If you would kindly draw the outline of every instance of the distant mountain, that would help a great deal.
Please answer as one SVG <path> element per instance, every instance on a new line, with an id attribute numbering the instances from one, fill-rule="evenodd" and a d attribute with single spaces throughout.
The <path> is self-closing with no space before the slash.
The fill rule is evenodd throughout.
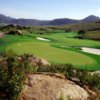
<path id="1" fill-rule="evenodd" d="M 8 23 L 13 20 L 14 20 L 14 18 L 8 17 L 4 15 L 0 14 L 0 23 Z"/>
<path id="2" fill-rule="evenodd" d="M 91 15 L 81 20 L 83 22 L 89 22 L 96 21 L 100 21 L 100 17 L 94 16 L 95 15 Z"/>
<path id="3" fill-rule="evenodd" d="M 47 21 L 38 20 L 32 19 L 15 19 L 11 21 L 10 20 L 10 24 L 15 24 L 25 26 L 29 25 L 30 26 L 35 26 L 42 25 L 40 26 L 45 25 L 49 22 Z"/>
<path id="4" fill-rule="evenodd" d="M 58 25 L 73 24 L 85 22 L 100 21 L 100 18 L 96 16 L 92 15 L 85 18 L 81 20 L 70 19 L 68 18 L 63 18 L 51 20 L 41 20 L 31 19 L 27 19 L 21 18 L 23 19 L 17 19 L 13 18 L 0 14 L 0 25 L 11 24 L 13 24 L 25 26 L 37 26 L 41 25 L 39 26 L 48 25 Z"/>
<path id="5" fill-rule="evenodd" d="M 69 24 L 78 23 L 80 21 L 78 20 L 71 19 L 65 18 L 61 18 L 63 19 L 55 19 L 49 22 L 50 25 L 62 25 Z"/>

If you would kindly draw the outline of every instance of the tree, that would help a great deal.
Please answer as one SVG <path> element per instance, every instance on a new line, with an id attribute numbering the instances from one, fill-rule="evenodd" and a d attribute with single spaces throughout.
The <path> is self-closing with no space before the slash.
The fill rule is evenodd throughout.
<path id="1" fill-rule="evenodd" d="M 70 32 L 73 31 L 69 28 L 68 28 L 64 31 L 66 32 Z"/>
<path id="2" fill-rule="evenodd" d="M 85 33 L 85 31 L 83 30 L 79 30 L 78 33 L 78 38 L 83 39 L 83 37 Z"/>

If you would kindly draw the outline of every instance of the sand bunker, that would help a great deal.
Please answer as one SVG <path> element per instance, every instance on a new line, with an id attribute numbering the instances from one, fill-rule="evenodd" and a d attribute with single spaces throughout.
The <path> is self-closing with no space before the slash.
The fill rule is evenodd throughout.
<path id="1" fill-rule="evenodd" d="M 81 50 L 88 53 L 97 54 L 95 55 L 100 55 L 100 49 L 90 48 L 84 47 L 80 48 L 83 49 Z"/>
<path id="2" fill-rule="evenodd" d="M 37 37 L 38 40 L 47 41 L 51 41 L 49 39 L 41 38 L 42 37 Z"/>

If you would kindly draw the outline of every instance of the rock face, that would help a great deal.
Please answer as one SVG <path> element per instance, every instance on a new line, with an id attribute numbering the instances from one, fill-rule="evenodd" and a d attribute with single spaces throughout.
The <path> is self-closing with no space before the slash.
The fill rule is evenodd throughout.
<path id="1" fill-rule="evenodd" d="M 63 100 L 59 98 L 64 98 L 64 100 L 70 99 L 75 100 L 87 100 L 89 95 L 88 94 L 84 89 L 72 82 L 64 78 L 60 78 L 54 75 L 42 74 L 33 74 L 29 75 L 27 80 L 24 85 L 24 89 L 22 91 L 20 95 L 19 100 Z"/>
<path id="2" fill-rule="evenodd" d="M 39 57 L 31 56 L 33 57 L 29 57 L 29 59 L 28 59 L 31 64 L 31 65 L 35 66 L 33 65 L 37 66 L 35 65 L 42 66 L 46 66 L 50 65 L 48 61 L 42 58 L 37 58 Z"/>

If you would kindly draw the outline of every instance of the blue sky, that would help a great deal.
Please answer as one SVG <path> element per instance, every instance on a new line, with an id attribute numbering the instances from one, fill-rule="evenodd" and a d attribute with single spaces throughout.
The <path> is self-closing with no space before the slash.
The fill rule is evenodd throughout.
<path id="1" fill-rule="evenodd" d="M 49 20 L 47 19 L 63 18 L 68 18 L 81 19 L 87 16 L 92 14 L 98 16 L 100 16 L 100 0 L 0 0 L 0 13 L 9 16 L 16 18 L 26 18 L 37 19 L 41 19 L 45 20 L 43 19 Z"/>

